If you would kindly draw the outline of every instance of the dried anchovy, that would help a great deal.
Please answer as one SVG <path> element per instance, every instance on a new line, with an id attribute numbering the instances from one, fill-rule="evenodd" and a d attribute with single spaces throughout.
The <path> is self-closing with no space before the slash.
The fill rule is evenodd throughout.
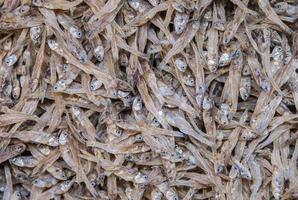
<path id="1" fill-rule="evenodd" d="M 172 200 L 185 199 L 298 199 L 297 184 L 298 132 L 297 128 L 298 90 L 297 26 L 298 6 L 296 1 L 258 0 L 228 0 L 224 1 L 198 0 L 110 0 L 103 1 L 89 0 L 0 0 L 0 198 L 5 200 L 28 199 L 135 199 Z"/>

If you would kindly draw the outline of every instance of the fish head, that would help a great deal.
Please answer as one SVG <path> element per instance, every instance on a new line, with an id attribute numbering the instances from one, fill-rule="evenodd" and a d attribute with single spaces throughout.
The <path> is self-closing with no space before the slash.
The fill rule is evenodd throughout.
<path id="1" fill-rule="evenodd" d="M 17 60 L 17 56 L 14 54 L 12 54 L 8 56 L 5 58 L 5 63 L 7 66 L 11 66 L 15 64 Z"/>
<path id="2" fill-rule="evenodd" d="M 277 14 L 282 14 L 286 12 L 288 7 L 288 3 L 284 2 L 279 2 L 275 4 L 273 9 L 274 9 Z"/>
<path id="3" fill-rule="evenodd" d="M 32 0 L 32 4 L 36 6 L 42 6 L 43 2 L 43 0 Z"/>

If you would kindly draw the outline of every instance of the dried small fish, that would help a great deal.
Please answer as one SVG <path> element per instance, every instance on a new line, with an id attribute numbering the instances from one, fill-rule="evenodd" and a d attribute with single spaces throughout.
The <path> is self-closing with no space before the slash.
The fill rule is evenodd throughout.
<path id="1" fill-rule="evenodd" d="M 240 82 L 239 93 L 241 98 L 245 101 L 248 99 L 251 93 L 251 78 L 249 77 L 242 77 Z"/>
<path id="2" fill-rule="evenodd" d="M 175 32 L 178 34 L 181 34 L 185 29 L 187 25 L 189 19 L 189 15 L 188 14 L 178 13 L 180 12 L 175 12 L 174 23 Z"/>
<path id="3" fill-rule="evenodd" d="M 282 28 L 286 33 L 291 34 L 292 34 L 293 31 L 284 23 L 281 20 L 274 10 L 271 6 L 269 0 L 263 0 L 265 1 L 259 0 L 258 0 L 258 4 L 260 8 L 266 15 L 271 22 L 274 23 Z"/>
<path id="4" fill-rule="evenodd" d="M 50 175 L 44 175 L 46 176 L 39 177 L 32 182 L 32 184 L 36 186 L 36 187 L 45 188 L 50 188 L 52 186 L 57 184 L 58 182 L 55 178 Z"/>
<path id="5" fill-rule="evenodd" d="M 33 156 L 20 156 L 18 157 L 17 157 L 10 159 L 10 162 L 15 165 L 21 167 L 25 167 L 32 168 L 36 166 L 38 162 Z"/>
<path id="6" fill-rule="evenodd" d="M 20 154 L 25 151 L 26 147 L 25 144 L 20 143 L 20 144 L 11 145 L 5 148 L 5 149 L 1 151 L 0 156 L 1 154 L 0 159 L 0 163 L 1 163 L 14 157 Z"/>
<path id="7" fill-rule="evenodd" d="M 7 200 L 32 199 L 112 199 L 131 200 L 152 199 L 156 200 L 203 199 L 298 199 L 297 184 L 298 133 L 297 129 L 298 89 L 298 39 L 297 28 L 298 10 L 297 1 L 259 0 L 255 1 L 243 0 L 217 1 L 207 0 L 196 1 L 188 0 L 100 0 L 0 0 L 1 9 L 0 22 L 0 198 Z"/>
<path id="8" fill-rule="evenodd" d="M 208 68 L 211 72 L 215 72 L 217 70 L 218 64 L 218 31 L 213 28 L 211 28 L 207 33 L 208 37 L 207 48 L 208 53 L 207 54 L 207 64 Z"/>

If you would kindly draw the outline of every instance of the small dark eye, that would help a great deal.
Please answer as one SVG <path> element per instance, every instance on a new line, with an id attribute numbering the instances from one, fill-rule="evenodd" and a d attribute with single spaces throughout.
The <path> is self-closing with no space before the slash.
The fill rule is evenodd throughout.
<path id="1" fill-rule="evenodd" d="M 63 66 L 63 70 L 67 70 L 68 66 L 69 65 L 65 64 Z"/>
<path id="2" fill-rule="evenodd" d="M 298 68 L 294 70 L 296 71 L 295 72 L 298 74 Z"/>
<path id="3" fill-rule="evenodd" d="M 139 140 L 143 140 L 143 137 L 139 135 L 137 138 Z"/>
<path id="4" fill-rule="evenodd" d="M 131 161 L 132 160 L 132 156 L 131 155 L 127 155 L 126 158 L 126 160 Z"/>
<path id="5" fill-rule="evenodd" d="M 94 188 L 96 185 L 97 184 L 93 181 L 92 180 L 91 184 Z"/>
<path id="6" fill-rule="evenodd" d="M 148 179 L 148 176 L 146 175 L 143 176 L 145 177 L 143 178 Z"/>
<path id="7" fill-rule="evenodd" d="M 123 134 L 122 133 L 122 130 L 118 129 L 117 131 L 116 129 L 116 134 L 119 135 Z"/>

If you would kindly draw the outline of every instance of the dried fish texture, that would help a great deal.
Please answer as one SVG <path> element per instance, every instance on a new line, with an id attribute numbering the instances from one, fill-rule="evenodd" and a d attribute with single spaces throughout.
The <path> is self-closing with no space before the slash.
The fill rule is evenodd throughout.
<path id="1" fill-rule="evenodd" d="M 222 200 L 239 199 L 259 200 L 264 199 L 297 199 L 298 153 L 297 111 L 298 107 L 298 26 L 298 3 L 294 0 L 66 0 L 0 0 L 0 198 L 5 200 L 74 199 L 139 200 L 144 199 L 163 200 L 218 199 Z"/>

